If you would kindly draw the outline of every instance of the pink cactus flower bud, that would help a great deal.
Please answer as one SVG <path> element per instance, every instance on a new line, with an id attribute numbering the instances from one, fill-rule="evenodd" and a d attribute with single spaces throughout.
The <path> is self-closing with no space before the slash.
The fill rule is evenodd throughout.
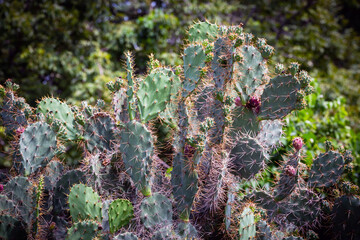
<path id="1" fill-rule="evenodd" d="M 21 135 L 25 130 L 25 128 L 24 127 L 20 127 L 16 129 L 16 133 L 17 135 Z"/>
<path id="2" fill-rule="evenodd" d="M 257 109 L 261 104 L 261 100 L 259 96 L 255 95 L 251 96 L 246 105 L 247 108 L 252 109 Z"/>
<path id="3" fill-rule="evenodd" d="M 293 139 L 293 147 L 298 151 L 302 148 L 303 144 L 303 142 L 302 138 L 298 137 L 297 137 Z"/>
<path id="4" fill-rule="evenodd" d="M 0 194 L 2 192 L 4 188 L 2 184 L 0 184 Z"/>
<path id="5" fill-rule="evenodd" d="M 288 164 L 285 168 L 285 174 L 289 176 L 295 176 L 296 174 L 296 170 L 293 166 L 289 165 Z"/>
<path id="6" fill-rule="evenodd" d="M 235 100 L 235 105 L 237 106 L 241 106 L 242 105 L 240 97 L 236 97 Z"/>

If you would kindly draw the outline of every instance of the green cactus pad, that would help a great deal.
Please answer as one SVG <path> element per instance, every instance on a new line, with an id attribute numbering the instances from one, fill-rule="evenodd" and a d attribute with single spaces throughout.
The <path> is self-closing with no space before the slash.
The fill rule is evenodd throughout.
<path id="1" fill-rule="evenodd" d="M 54 211 L 56 214 L 60 214 L 63 210 L 69 209 L 68 204 L 68 196 L 70 192 L 70 188 L 75 184 L 81 183 L 85 183 L 86 181 L 85 174 L 82 172 L 78 170 L 71 170 L 66 173 L 57 181 L 56 186 L 54 192 Z"/>
<path id="2" fill-rule="evenodd" d="M 160 112 L 159 116 L 168 124 L 173 127 L 177 125 L 178 119 L 177 113 L 178 97 L 180 92 L 181 86 L 181 81 L 179 77 L 172 70 L 165 68 L 158 68 L 157 70 L 162 72 L 168 75 L 169 78 L 173 79 L 172 86 L 170 93 L 170 101 L 166 106 L 165 110 L 161 112 Z"/>
<path id="3" fill-rule="evenodd" d="M 235 198 L 235 196 L 233 192 L 229 191 L 227 195 L 227 202 L 225 208 L 225 217 L 224 221 L 225 223 L 225 227 L 226 231 L 230 231 L 230 228 L 232 220 L 232 214 L 233 210 L 232 209 L 234 204 Z"/>
<path id="4" fill-rule="evenodd" d="M 6 240 L 25 240 L 27 235 L 25 230 L 21 222 L 15 218 L 11 216 L 7 215 L 0 215 L 0 238 Z"/>
<path id="5" fill-rule="evenodd" d="M 135 121 L 127 122 L 125 128 L 120 134 L 120 151 L 125 165 L 126 171 L 130 176 L 132 180 L 137 187 L 143 194 L 147 195 L 151 194 L 150 177 L 150 169 L 152 162 L 153 148 L 153 140 L 150 132 L 146 128 L 145 126 L 140 123 Z"/>
<path id="6" fill-rule="evenodd" d="M 37 123 L 30 124 L 21 135 L 19 145 L 20 151 L 22 158 L 22 164 L 24 175 L 27 176 L 35 172 L 38 168 L 46 166 L 47 162 L 51 160 L 54 157 L 56 148 L 57 146 L 56 135 L 51 129 L 49 125 L 43 122 L 35 122 Z"/>
<path id="7" fill-rule="evenodd" d="M 336 199 L 332 212 L 334 226 L 333 227 L 335 234 L 336 239 L 360 239 L 360 230 L 359 226 L 360 218 L 360 199 L 355 196 L 342 196 Z"/>
<path id="8" fill-rule="evenodd" d="M 343 156 L 339 153 L 334 151 L 328 151 L 328 152 L 320 154 L 314 161 L 311 169 L 309 173 L 309 177 L 308 182 L 311 186 L 316 187 L 329 187 L 335 184 L 341 176 L 344 170 L 344 160 Z"/>
<path id="9" fill-rule="evenodd" d="M 265 120 L 260 122 L 260 129 L 261 129 L 256 137 L 259 142 L 260 142 L 262 146 L 264 146 L 268 148 L 272 148 L 279 144 L 280 139 L 283 133 L 282 129 L 283 125 L 283 123 L 279 120 Z"/>
<path id="10" fill-rule="evenodd" d="M 298 170 L 297 170 L 300 159 L 299 155 L 296 152 L 284 165 L 282 171 L 280 175 L 280 180 L 277 184 L 275 190 L 275 199 L 276 201 L 280 201 L 288 196 L 292 193 L 296 186 L 298 182 Z M 288 168 L 290 167 L 294 168 L 296 172 L 295 175 L 289 175 L 286 171 L 287 167 Z"/>
<path id="11" fill-rule="evenodd" d="M 5 196 L 4 195 L 0 195 L 0 213 L 2 214 L 6 213 L 4 214 L 13 214 L 15 210 L 15 206 L 14 203 Z"/>
<path id="12" fill-rule="evenodd" d="M 198 176 L 195 170 L 193 165 L 190 161 L 184 154 L 185 153 L 179 152 L 175 157 L 173 161 L 173 168 L 171 177 L 171 181 L 173 189 L 173 193 L 176 204 L 176 207 L 180 215 L 183 220 L 188 220 L 193 202 L 198 189 Z"/>
<path id="13" fill-rule="evenodd" d="M 179 236 L 182 239 L 190 240 L 194 240 L 199 239 L 198 233 L 195 227 L 189 222 L 180 222 L 177 226 L 176 231 Z"/>
<path id="14" fill-rule="evenodd" d="M 131 202 L 125 199 L 116 199 L 110 204 L 108 213 L 109 217 L 110 232 L 113 233 L 120 229 L 122 227 L 128 224 L 133 217 L 134 212 L 133 207 Z"/>
<path id="15" fill-rule="evenodd" d="M 94 239 L 97 235 L 97 234 L 99 227 L 98 223 L 97 223 L 93 221 L 85 221 L 81 222 L 78 222 L 74 224 L 73 225 L 68 231 L 68 233 L 66 239 L 67 240 L 89 240 Z"/>
<path id="16" fill-rule="evenodd" d="M 119 234 L 113 238 L 115 239 L 113 240 L 138 240 L 138 238 L 135 234 L 128 232 L 120 234 Z"/>
<path id="17" fill-rule="evenodd" d="M 69 196 L 69 200 L 70 214 L 74 222 L 85 220 L 94 220 L 100 222 L 102 221 L 102 206 L 101 199 L 97 193 L 93 191 L 92 187 L 88 187 L 83 184 L 77 184 L 71 187 Z"/>
<path id="18" fill-rule="evenodd" d="M 256 232 L 256 240 L 269 240 L 273 239 L 271 230 L 269 226 L 266 222 L 266 221 L 261 220 L 256 223 L 257 234 Z"/>
<path id="19" fill-rule="evenodd" d="M 302 229 L 306 229 L 316 225 L 318 223 L 318 219 L 321 215 L 321 211 L 320 198 L 313 192 L 307 189 L 300 189 L 293 193 L 290 197 L 289 202 L 282 203 L 286 208 L 286 213 L 285 211 L 286 218 L 290 223 L 294 224 L 297 228 Z"/>
<path id="20" fill-rule="evenodd" d="M 114 132 L 115 128 L 115 124 L 112 118 L 106 113 L 97 113 L 93 115 L 85 125 L 85 129 L 84 136 L 88 150 L 92 153 L 96 151 L 104 152 L 105 151 L 111 151 L 115 140 L 115 136 Z"/>
<path id="21" fill-rule="evenodd" d="M 213 79 L 215 84 L 215 88 L 218 90 L 224 90 L 224 87 L 226 83 L 230 81 L 231 78 L 232 62 L 231 54 L 232 44 L 230 40 L 226 38 L 218 38 L 214 44 L 214 57 L 212 62 L 211 63 L 211 68 L 214 73 Z"/>
<path id="22" fill-rule="evenodd" d="M 127 122 L 128 118 L 129 120 L 128 111 L 127 96 L 125 87 L 118 90 L 120 91 L 115 92 L 112 100 L 112 104 L 115 115 L 115 118 L 117 122 Z"/>
<path id="23" fill-rule="evenodd" d="M 189 39 L 188 37 L 189 42 L 201 42 L 207 40 L 210 42 L 214 41 L 216 36 L 218 35 L 218 27 L 216 24 L 212 24 L 208 22 L 200 22 L 196 23 L 189 28 Z"/>
<path id="24" fill-rule="evenodd" d="M 239 240 L 247 240 L 255 238 L 256 232 L 256 227 L 255 222 L 254 211 L 249 207 L 245 207 L 242 211 L 242 212 L 239 218 L 239 231 L 238 229 L 239 235 Z"/>
<path id="25" fill-rule="evenodd" d="M 263 58 L 261 54 L 256 47 L 249 45 L 245 45 L 237 48 L 235 54 L 241 56 L 241 61 L 235 61 L 233 68 L 233 79 L 235 83 L 235 89 L 238 93 L 241 98 L 243 104 L 247 103 L 251 95 L 253 95 L 259 87 L 266 80 L 267 72 L 266 62 Z"/>
<path id="26" fill-rule="evenodd" d="M 4 186 L 4 190 L 5 192 L 7 197 L 13 202 L 16 207 L 17 211 L 19 212 L 22 217 L 23 220 L 28 224 L 30 224 L 32 219 L 32 213 L 34 209 L 35 205 L 35 204 L 32 197 L 33 189 L 31 183 L 24 177 L 16 177 L 12 179 Z"/>
<path id="27" fill-rule="evenodd" d="M 146 228 L 151 229 L 157 225 L 167 225 L 172 223 L 172 205 L 169 199 L 165 196 L 158 193 L 154 193 L 151 197 L 145 198 L 143 200 L 140 207 L 141 212 L 140 215 L 141 219 L 143 223 Z"/>
<path id="28" fill-rule="evenodd" d="M 165 110 L 166 107 L 170 100 L 172 87 L 173 87 L 174 77 L 169 76 L 163 71 L 155 69 L 144 79 L 140 85 L 137 93 L 139 113 L 140 113 L 140 118 L 142 122 L 146 122 L 158 116 L 159 113 Z"/>
<path id="29" fill-rule="evenodd" d="M 236 139 L 237 136 L 240 136 L 246 134 L 255 137 L 258 133 L 260 130 L 260 126 L 259 121 L 253 111 L 249 109 L 244 106 L 235 106 L 232 112 L 232 118 L 233 122 L 231 128 L 231 133 L 232 139 Z"/>
<path id="30" fill-rule="evenodd" d="M 184 60 L 184 77 L 182 97 L 187 97 L 196 87 L 200 79 L 200 75 L 201 69 L 205 67 L 205 53 L 201 45 L 189 45 L 184 51 L 183 62 Z"/>
<path id="31" fill-rule="evenodd" d="M 38 105 L 36 112 L 39 113 L 43 113 L 46 117 L 51 111 L 54 115 L 55 119 L 59 120 L 62 124 L 63 125 L 65 130 L 64 134 L 61 134 L 61 138 L 62 137 L 66 140 L 71 140 L 69 141 L 77 140 L 79 135 L 79 131 L 76 127 L 75 118 L 73 112 L 72 112 L 70 107 L 65 103 L 60 101 L 60 100 L 52 98 L 44 98 Z"/>
<path id="32" fill-rule="evenodd" d="M 250 138 L 242 138 L 238 143 L 230 152 L 230 162 L 231 172 L 236 175 L 244 179 L 249 179 L 253 177 L 261 170 L 265 167 L 265 163 L 267 156 L 264 149 L 256 139 Z"/>
<path id="33" fill-rule="evenodd" d="M 297 108 L 298 97 L 297 94 L 301 88 L 301 84 L 296 78 L 291 75 L 282 75 L 274 77 L 270 80 L 269 84 L 267 84 L 261 97 L 261 108 L 260 112 L 258 116 L 263 119 L 267 119 L 272 120 L 277 119 L 281 119 Z"/>

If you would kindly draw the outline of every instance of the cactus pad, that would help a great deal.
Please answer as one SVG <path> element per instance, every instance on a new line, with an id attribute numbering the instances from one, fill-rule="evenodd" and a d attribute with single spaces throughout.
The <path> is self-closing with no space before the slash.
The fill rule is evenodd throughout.
<path id="1" fill-rule="evenodd" d="M 89 151 L 94 153 L 95 149 L 102 152 L 111 150 L 115 140 L 114 132 L 115 128 L 115 124 L 112 118 L 108 114 L 104 113 L 95 113 L 89 120 L 86 124 L 85 128 L 84 137 Z"/>
<path id="2" fill-rule="evenodd" d="M 260 130 L 260 125 L 258 120 L 256 116 L 253 111 L 249 109 L 244 106 L 235 106 L 235 107 L 232 112 L 232 119 L 233 121 L 232 126 L 232 130 L 231 134 L 233 139 L 236 139 L 236 136 L 239 135 L 247 134 L 255 137 Z"/>
<path id="3" fill-rule="evenodd" d="M 66 240 L 81 240 L 90 239 L 88 240 L 94 239 L 97 235 L 97 233 L 99 226 L 96 222 L 90 221 L 84 221 L 82 222 L 78 222 L 74 224 L 73 225 L 68 231 L 68 236 L 67 234 Z"/>
<path id="4" fill-rule="evenodd" d="M 334 226 L 333 227 L 335 234 L 337 239 L 360 239 L 360 231 L 359 227 L 360 217 L 360 198 L 353 196 L 343 196 L 336 199 L 332 212 Z"/>
<path id="5" fill-rule="evenodd" d="M 156 226 L 156 225 L 160 225 L 164 226 L 172 223 L 172 205 L 170 201 L 166 196 L 156 193 L 150 197 L 143 199 L 143 200 L 140 207 L 141 212 L 141 216 L 140 216 L 143 223 L 146 228 L 150 229 Z"/>
<path id="6" fill-rule="evenodd" d="M 0 237 L 1 239 L 10 240 L 21 240 L 26 239 L 26 234 L 25 230 L 20 221 L 13 217 L 8 215 L 0 215 Z"/>
<path id="7" fill-rule="evenodd" d="M 277 185 L 275 192 L 275 201 L 279 201 L 290 195 L 295 188 L 297 183 L 298 183 L 298 176 L 297 169 L 299 161 L 299 155 L 295 153 L 284 165 L 282 171 L 280 175 L 280 180 L 278 184 Z M 295 170 L 295 174 L 290 173 L 287 168 L 292 168 Z"/>
<path id="8" fill-rule="evenodd" d="M 135 234 L 128 232 L 120 234 L 119 234 L 113 238 L 115 239 L 113 240 L 138 240 L 138 238 Z"/>
<path id="9" fill-rule="evenodd" d="M 78 170 L 71 170 L 66 173 L 57 181 L 56 186 L 54 192 L 54 212 L 58 214 L 65 210 L 66 209 L 68 209 L 68 201 L 67 203 L 69 192 L 70 194 L 70 188 L 75 184 L 82 183 L 86 182 L 86 179 L 84 173 Z"/>
<path id="10" fill-rule="evenodd" d="M 317 224 L 318 223 L 318 219 L 321 215 L 320 198 L 313 192 L 307 189 L 299 189 L 298 191 L 293 193 L 290 197 L 290 201 L 288 203 L 284 203 L 286 207 L 286 219 L 291 223 L 298 227 L 300 229 L 307 229 Z"/>
<path id="11" fill-rule="evenodd" d="M 214 41 L 214 40 L 218 33 L 218 27 L 216 24 L 212 24 L 208 22 L 198 22 L 191 26 L 189 30 L 189 36 L 188 40 L 191 42 L 199 42 L 203 41 L 208 40 L 211 42 Z"/>
<path id="12" fill-rule="evenodd" d="M 4 190 L 5 192 L 7 197 L 13 202 L 16 207 L 17 210 L 20 214 L 25 222 L 29 224 L 31 223 L 32 215 L 33 210 L 35 206 L 33 201 L 32 196 L 33 189 L 31 183 L 24 177 L 16 177 L 12 179 L 4 186 Z"/>
<path id="13" fill-rule="evenodd" d="M 316 187 L 328 187 L 335 184 L 342 174 L 344 170 L 344 160 L 343 156 L 339 153 L 334 151 L 328 151 L 328 152 L 320 154 L 314 161 L 311 169 L 309 173 L 309 178 L 308 182 L 311 186 Z"/>
<path id="14" fill-rule="evenodd" d="M 109 217 L 110 232 L 113 233 L 129 223 L 133 216 L 134 211 L 131 202 L 125 199 L 116 199 L 110 204 L 108 213 Z"/>
<path id="15" fill-rule="evenodd" d="M 291 75 L 280 75 L 270 80 L 269 84 L 267 84 L 261 97 L 261 109 L 259 115 L 262 119 L 267 119 L 271 120 L 284 118 L 288 114 L 292 111 L 296 109 L 298 101 L 298 93 L 301 88 L 301 84 L 296 78 Z"/>
<path id="16" fill-rule="evenodd" d="M 233 69 L 233 79 L 235 83 L 235 88 L 241 98 L 243 104 L 247 103 L 251 95 L 253 95 L 260 85 L 263 84 L 266 78 L 268 70 L 267 71 L 266 63 L 261 54 L 256 47 L 249 45 L 245 45 L 240 47 L 236 48 L 236 54 L 241 56 L 241 61 L 235 61 Z"/>
<path id="17" fill-rule="evenodd" d="M 94 192 L 92 188 L 88 187 L 83 184 L 77 184 L 71 187 L 69 197 L 69 201 L 70 213 L 72 218 L 74 222 L 85 220 L 94 220 L 100 222 L 102 221 L 102 205 L 101 200 L 98 194 Z"/>
<path id="18" fill-rule="evenodd" d="M 261 144 L 266 147 L 271 148 L 276 146 L 279 142 L 283 132 L 282 129 L 283 123 L 279 120 L 272 120 L 274 121 L 269 120 L 265 120 L 260 122 L 260 129 L 261 129 L 256 137 Z"/>
<path id="19" fill-rule="evenodd" d="M 256 239 L 259 240 L 272 240 L 272 234 L 271 230 L 269 226 L 266 222 L 266 221 L 261 220 L 256 223 L 257 234 L 256 232 Z"/>
<path id="20" fill-rule="evenodd" d="M 239 240 L 247 240 L 255 238 L 256 232 L 256 227 L 255 222 L 254 211 L 249 207 L 245 207 L 242 211 L 242 212 L 239 218 Z"/>
<path id="21" fill-rule="evenodd" d="M 152 137 L 150 133 L 145 126 L 140 123 L 135 121 L 131 121 L 126 124 L 126 128 L 120 133 L 120 150 L 125 165 L 126 171 L 130 176 L 132 180 L 138 188 L 143 194 L 148 195 L 151 193 L 150 180 L 150 169 L 152 161 L 153 147 L 153 141 Z"/>
<path id="22" fill-rule="evenodd" d="M 170 76 L 163 71 L 160 71 L 155 69 L 143 80 L 141 84 L 137 93 L 139 113 L 140 113 L 140 118 L 142 122 L 146 122 L 158 116 L 159 113 L 165 110 L 166 106 L 170 101 L 172 86 L 173 88 L 174 77 Z"/>
<path id="23" fill-rule="evenodd" d="M 43 167 L 54 157 L 57 144 L 56 138 L 56 134 L 52 131 L 49 125 L 43 122 L 37 122 L 29 125 L 21 135 L 19 145 L 20 151 L 22 158 L 22 165 L 25 176 L 27 176 L 35 172 L 38 168 Z"/>
<path id="24" fill-rule="evenodd" d="M 194 199 L 198 189 L 198 176 L 196 172 L 193 168 L 193 164 L 190 161 L 185 155 L 185 154 L 181 152 L 176 155 L 174 159 L 171 180 L 172 185 L 173 189 L 173 193 L 177 208 L 179 212 L 180 216 L 183 220 L 188 220 L 189 218 L 191 208 L 193 204 Z"/>
<path id="25" fill-rule="evenodd" d="M 152 235 L 151 240 L 165 240 L 163 239 L 170 240 L 180 240 L 180 237 L 176 235 L 176 233 L 172 230 L 172 226 L 170 225 L 166 225 L 168 226 L 163 227 L 158 230 L 154 232 L 153 237 Z"/>
<path id="26" fill-rule="evenodd" d="M 242 138 L 238 143 L 230 152 L 230 160 L 231 172 L 236 175 L 242 178 L 249 179 L 253 177 L 261 170 L 265 167 L 265 161 L 267 157 L 263 147 L 259 144 L 257 140 L 252 138 Z"/>
<path id="27" fill-rule="evenodd" d="M 53 98 L 44 98 L 38 105 L 36 112 L 39 113 L 43 113 L 44 115 L 48 115 L 51 111 L 54 115 L 55 119 L 59 120 L 62 124 L 64 126 L 65 130 L 64 134 L 60 135 L 63 137 L 67 140 L 76 140 L 78 139 L 79 131 L 77 130 L 75 121 L 74 114 L 71 110 L 71 108 L 65 103 Z"/>
<path id="28" fill-rule="evenodd" d="M 183 84 L 183 97 L 185 97 L 189 95 L 196 87 L 200 79 L 201 71 L 201 69 L 205 67 L 205 53 L 201 45 L 189 45 L 184 51 L 184 55 L 183 59 L 184 63 L 184 76 L 185 78 Z"/>

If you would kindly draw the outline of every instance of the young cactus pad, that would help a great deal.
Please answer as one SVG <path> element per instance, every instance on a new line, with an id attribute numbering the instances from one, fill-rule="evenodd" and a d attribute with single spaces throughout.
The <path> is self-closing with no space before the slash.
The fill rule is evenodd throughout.
<path id="1" fill-rule="evenodd" d="M 102 218 L 102 205 L 101 200 L 98 194 L 94 192 L 92 188 L 88 187 L 83 184 L 76 184 L 71 188 L 69 196 L 69 200 L 70 214 L 74 222 L 85 220 L 93 220 L 101 222 Z"/>
<path id="2" fill-rule="evenodd" d="M 108 213 L 109 217 L 110 232 L 113 233 L 120 229 L 122 227 L 128 224 L 133 217 L 134 210 L 132 205 L 131 202 L 125 199 L 116 199 L 110 204 Z"/>

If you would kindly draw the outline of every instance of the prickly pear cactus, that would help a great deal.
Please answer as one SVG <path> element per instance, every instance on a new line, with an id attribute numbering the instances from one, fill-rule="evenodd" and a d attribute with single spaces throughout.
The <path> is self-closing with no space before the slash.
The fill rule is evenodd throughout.
<path id="1" fill-rule="evenodd" d="M 274 170 L 271 155 L 280 144 L 283 131 L 283 119 L 289 114 L 306 106 L 304 97 L 312 92 L 311 78 L 307 72 L 300 70 L 299 63 L 292 63 L 287 67 L 280 63 L 274 63 L 276 69 L 271 69 L 268 63 L 275 50 L 263 39 L 244 32 L 241 26 L 221 26 L 207 22 L 198 22 L 189 28 L 188 37 L 184 44 L 183 64 L 179 66 L 164 66 L 150 54 L 147 74 L 137 77 L 131 53 L 126 53 L 126 79 L 119 78 L 106 84 L 112 95 L 111 107 L 98 98 L 96 107 L 84 102 L 79 106 L 74 106 L 55 98 L 43 98 L 33 110 L 16 92 L 19 86 L 8 80 L 5 86 L 0 86 L 0 117 L 7 134 L 13 137 L 13 168 L 8 175 L 2 173 L 0 185 L 0 238 L 9 239 L 239 239 L 312 239 L 309 233 L 320 238 L 357 239 L 360 235 L 358 231 L 359 189 L 347 182 L 342 175 L 351 169 L 351 152 L 333 149 L 328 143 L 327 151 L 318 155 L 311 166 L 303 164 L 305 142 L 299 137 L 294 139 L 292 153 L 284 157 L 279 174 Z M 75 148 L 82 157 L 78 162 L 71 162 L 63 154 Z M 274 182 L 264 184 L 263 178 L 270 164 Z"/>

